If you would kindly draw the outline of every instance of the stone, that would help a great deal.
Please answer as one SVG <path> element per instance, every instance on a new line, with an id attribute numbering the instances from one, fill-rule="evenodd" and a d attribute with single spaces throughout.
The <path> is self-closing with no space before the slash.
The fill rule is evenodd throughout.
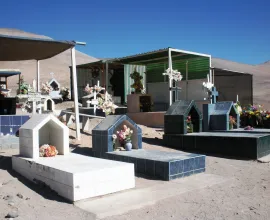
<path id="1" fill-rule="evenodd" d="M 18 211 L 13 211 L 9 212 L 6 216 L 6 218 L 17 218 L 19 216 Z"/>
<path id="2" fill-rule="evenodd" d="M 12 169 L 19 173 L 31 181 L 40 182 L 47 186 L 61 196 L 72 202 L 84 199 L 108 194 L 132 188 L 135 186 L 134 168 L 133 164 L 107 160 L 72 153 L 49 158 L 40 157 L 37 161 L 30 158 L 23 158 L 16 156 L 12 156 Z"/>
<path id="3" fill-rule="evenodd" d="M 13 196 L 11 195 L 7 195 L 3 197 L 3 199 L 8 201 L 13 200 Z"/>
<path id="4" fill-rule="evenodd" d="M 169 108 L 164 116 L 164 133 L 167 134 L 187 134 L 187 117 L 191 115 L 191 119 L 193 126 L 193 131 L 196 132 L 201 132 L 202 130 L 202 115 L 200 111 L 193 100 L 191 101 L 180 100 L 173 103 Z"/>
<path id="5" fill-rule="evenodd" d="M 19 193 L 17 195 L 18 198 L 23 199 L 23 195 Z"/>
<path id="6" fill-rule="evenodd" d="M 9 201 L 8 204 L 10 206 L 14 206 L 15 204 L 13 201 Z"/>

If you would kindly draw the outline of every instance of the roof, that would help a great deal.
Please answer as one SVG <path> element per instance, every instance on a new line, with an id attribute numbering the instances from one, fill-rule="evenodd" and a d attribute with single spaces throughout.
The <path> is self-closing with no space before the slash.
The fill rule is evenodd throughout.
<path id="1" fill-rule="evenodd" d="M 165 48 L 137 54 L 118 58 L 112 59 L 109 61 L 114 62 L 118 62 L 126 64 L 146 65 L 151 63 L 155 63 L 168 62 L 168 53 L 170 49 L 172 51 L 171 52 L 173 60 L 177 60 L 186 59 L 188 58 L 185 56 L 202 57 L 207 57 L 211 58 L 211 55 L 199 53 L 188 51 L 176 49 L 168 47 L 169 48 Z"/>
<path id="2" fill-rule="evenodd" d="M 241 63 L 236 62 L 228 60 L 217 58 L 212 58 L 212 62 L 211 66 L 212 68 L 230 72 L 234 72 L 246 74 L 261 74 L 265 72 L 257 66 Z"/>
<path id="3" fill-rule="evenodd" d="M 31 60 L 41 60 L 50 58 L 62 52 L 75 46 L 76 43 L 73 41 L 56 41 L 51 39 L 31 38 L 12 36 L 4 35 L 0 35 L 0 61 L 8 61 Z"/>
<path id="4" fill-rule="evenodd" d="M 0 69 L 0 77 L 8 77 L 21 74 L 21 71 L 17 69 Z"/>

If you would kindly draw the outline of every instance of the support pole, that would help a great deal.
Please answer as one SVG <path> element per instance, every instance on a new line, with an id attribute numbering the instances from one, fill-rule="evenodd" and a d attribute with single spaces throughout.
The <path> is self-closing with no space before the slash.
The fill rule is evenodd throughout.
<path id="1" fill-rule="evenodd" d="M 19 90 L 19 94 L 21 94 L 21 89 L 20 91 L 21 85 L 21 72 L 19 75 L 19 83 L 18 81 L 19 89 L 18 87 Z"/>
<path id="2" fill-rule="evenodd" d="M 8 89 L 8 77 L 6 75 L 5 79 L 6 89 Z"/>
<path id="3" fill-rule="evenodd" d="M 186 100 L 188 100 L 188 82 L 189 84 L 188 79 L 188 61 L 186 61 Z"/>
<path id="4" fill-rule="evenodd" d="M 106 74 L 105 78 L 106 82 L 106 91 L 108 91 L 108 63 L 106 60 Z"/>
<path id="5" fill-rule="evenodd" d="M 74 47 L 72 48 L 71 49 L 72 68 L 73 83 L 74 101 L 75 116 L 76 132 L 76 136 L 79 141 L 80 139 L 80 129 L 79 116 L 78 99 L 77 81 L 76 64 L 75 51 L 75 47 Z"/>
<path id="6" fill-rule="evenodd" d="M 169 106 L 171 106 L 172 102 L 172 92 L 170 88 L 172 87 L 172 81 L 169 77 L 168 81 L 169 83 L 168 82 L 169 86 Z M 170 71 L 172 71 L 172 61 L 171 50 L 169 47 L 168 52 L 168 63 Z"/>
<path id="7" fill-rule="evenodd" d="M 37 77 L 36 84 L 37 82 L 36 89 L 37 91 L 35 92 L 40 92 L 40 62 L 41 61 L 37 60 Z"/>

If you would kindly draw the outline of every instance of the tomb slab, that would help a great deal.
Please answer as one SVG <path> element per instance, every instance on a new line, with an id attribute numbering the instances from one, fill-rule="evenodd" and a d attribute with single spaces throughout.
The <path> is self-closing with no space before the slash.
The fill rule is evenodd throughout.
<path id="1" fill-rule="evenodd" d="M 72 202 L 83 199 L 90 198 L 129 189 L 135 187 L 134 168 L 133 164 L 107 160 L 70 153 L 67 155 L 58 155 L 55 157 L 46 158 L 42 157 L 35 160 L 34 159 L 17 156 L 12 156 L 12 168 L 16 171 L 24 176 L 31 181 L 44 183 L 61 196 Z"/>

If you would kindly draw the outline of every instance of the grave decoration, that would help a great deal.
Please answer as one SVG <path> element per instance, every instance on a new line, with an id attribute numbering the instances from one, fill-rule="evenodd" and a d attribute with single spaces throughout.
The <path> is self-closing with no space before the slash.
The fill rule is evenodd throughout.
<path id="1" fill-rule="evenodd" d="M 123 129 L 120 130 L 115 133 L 117 134 L 112 136 L 113 140 L 114 148 L 115 150 L 118 149 L 116 145 L 117 145 L 117 142 L 121 147 L 125 147 L 125 150 L 130 151 L 132 148 L 132 138 L 133 130 L 132 130 L 128 127 L 125 125 L 123 125 Z"/>
<path id="2" fill-rule="evenodd" d="M 213 83 L 210 82 L 210 78 L 208 73 L 207 75 L 207 82 L 203 82 L 203 88 L 206 92 L 208 94 L 208 98 L 211 102 L 212 104 L 216 103 L 217 100 L 216 99 L 218 95 L 218 90 L 217 92 L 216 88 Z"/>
<path id="3" fill-rule="evenodd" d="M 61 95 L 63 100 L 65 101 L 70 99 L 70 92 L 69 88 L 65 87 L 62 87 L 61 91 L 60 89 L 60 95 Z"/>
<path id="4" fill-rule="evenodd" d="M 42 83 L 41 88 L 41 94 L 45 95 L 49 95 L 52 90 L 53 90 L 49 83 L 47 81 L 46 83 Z"/>
<path id="5" fill-rule="evenodd" d="M 177 101 L 171 105 L 164 116 L 164 133 L 165 135 L 176 134 L 186 134 L 192 132 L 201 132 L 202 130 L 202 115 L 198 108 L 193 100 L 192 101 L 180 100 L 181 101 Z"/>
<path id="6" fill-rule="evenodd" d="M 92 142 L 93 156 L 102 158 L 126 162 L 134 164 L 135 172 L 150 176 L 164 180 L 171 180 L 203 172 L 205 171 L 205 156 L 203 155 L 169 152 L 150 150 L 142 150 L 142 130 L 131 120 L 125 115 L 111 115 L 107 117 L 98 125 L 92 130 Z M 124 140 L 123 133 L 129 130 L 128 134 L 132 134 L 130 137 L 132 145 L 132 151 L 121 149 L 123 150 L 116 150 L 115 144 L 117 141 L 117 133 L 121 140 Z"/>
<path id="7" fill-rule="evenodd" d="M 175 101 L 178 101 L 179 99 L 178 95 L 181 90 L 181 88 L 179 87 L 177 87 L 177 82 L 181 81 L 183 77 L 180 72 L 177 71 L 179 70 L 175 70 L 168 68 L 164 74 L 163 72 L 163 75 L 167 75 L 171 81 L 172 80 L 173 80 L 173 84 L 175 84 L 175 86 L 170 88 L 170 90 L 175 92 Z"/>
<path id="8" fill-rule="evenodd" d="M 136 71 L 136 66 L 134 69 L 134 72 L 130 74 L 131 79 L 135 80 L 133 81 L 135 82 L 131 85 L 131 89 L 132 88 L 134 89 L 136 94 L 141 94 L 144 88 L 142 81 L 140 81 L 144 78 L 140 75 L 140 73 Z"/>
<path id="9" fill-rule="evenodd" d="M 113 102 L 112 96 L 106 91 L 105 94 L 102 94 L 103 91 L 104 93 L 105 88 L 99 86 L 99 81 L 96 83 L 98 84 L 93 87 L 90 87 L 88 83 L 86 87 L 85 88 L 85 92 L 89 95 L 82 98 L 84 98 L 88 100 L 85 102 L 94 106 L 94 113 L 96 116 L 96 109 L 100 109 L 104 112 L 106 116 L 110 114 L 114 114 L 117 107 Z M 93 98 L 90 100 L 88 99 Z"/>
<path id="10" fill-rule="evenodd" d="M 236 128 L 239 128 L 240 124 L 240 118 L 239 114 L 234 105 L 233 102 L 218 102 L 214 104 L 204 104 L 203 107 L 203 111 L 204 131 L 225 131 Z"/>
<path id="11" fill-rule="evenodd" d="M 19 84 L 19 91 L 18 89 L 17 94 L 27 94 L 28 92 L 28 83 L 27 85 L 24 79 L 24 77 L 22 74 L 20 77 L 20 80 L 18 84 Z"/>
<path id="12" fill-rule="evenodd" d="M 19 139 L 20 145 L 20 155 L 12 157 L 12 169 L 35 183 L 44 185 L 49 187 L 60 195 L 72 202 L 80 200 L 108 194 L 135 187 L 134 169 L 134 165 L 132 164 L 100 159 L 81 155 L 69 152 L 69 129 L 53 115 L 49 114 L 43 115 L 33 115 L 20 129 Z"/>

